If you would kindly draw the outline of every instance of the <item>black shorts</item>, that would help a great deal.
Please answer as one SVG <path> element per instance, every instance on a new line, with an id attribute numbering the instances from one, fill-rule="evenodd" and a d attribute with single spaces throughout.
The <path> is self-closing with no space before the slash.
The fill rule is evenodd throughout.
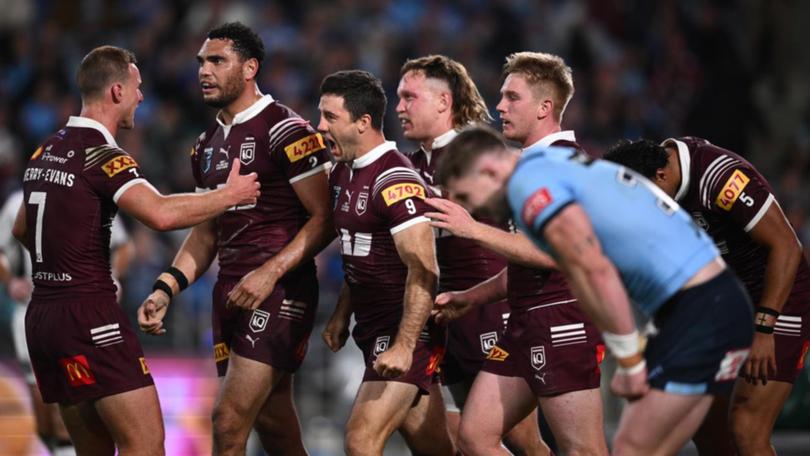
<path id="1" fill-rule="evenodd" d="M 653 317 L 654 329 L 649 338 L 645 351 L 649 382 L 652 387 L 669 393 L 690 395 L 699 394 L 729 394 L 740 369 L 747 357 L 753 337 L 753 314 L 750 299 L 743 286 L 732 272 L 727 270 L 707 282 L 677 293 L 660 308 Z"/>

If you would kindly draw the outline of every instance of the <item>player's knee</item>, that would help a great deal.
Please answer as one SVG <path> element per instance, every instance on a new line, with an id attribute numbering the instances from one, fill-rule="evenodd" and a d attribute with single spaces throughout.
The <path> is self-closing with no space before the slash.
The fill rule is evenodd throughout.
<path id="1" fill-rule="evenodd" d="M 346 454 L 350 456 L 356 456 L 374 454 L 382 454 L 384 443 L 379 437 L 373 434 L 366 429 L 362 428 L 351 428 L 346 431 L 344 443 Z"/>
<path id="2" fill-rule="evenodd" d="M 612 454 L 616 455 L 625 456 L 653 454 L 655 445 L 651 442 L 645 442 L 643 439 L 643 434 L 639 432 L 633 432 L 621 431 L 614 437 L 613 450 Z"/>
<path id="3" fill-rule="evenodd" d="M 214 435 L 219 441 L 232 439 L 240 428 L 241 421 L 239 413 L 234 409 L 228 405 L 220 403 L 215 406 L 212 414 L 213 430 Z"/>
<path id="4" fill-rule="evenodd" d="M 458 444 L 459 450 L 466 455 L 480 455 L 491 454 L 493 446 L 498 447 L 500 440 L 500 436 L 494 438 L 494 442 L 487 438 L 487 434 L 483 433 L 469 422 L 462 419 L 462 422 L 459 429 Z"/>
<path id="5" fill-rule="evenodd" d="M 769 446 L 770 429 L 762 423 L 758 416 L 742 407 L 735 407 L 732 411 L 730 419 L 730 426 L 734 443 L 740 453 L 745 453 L 747 449 L 755 448 L 763 446 Z"/>

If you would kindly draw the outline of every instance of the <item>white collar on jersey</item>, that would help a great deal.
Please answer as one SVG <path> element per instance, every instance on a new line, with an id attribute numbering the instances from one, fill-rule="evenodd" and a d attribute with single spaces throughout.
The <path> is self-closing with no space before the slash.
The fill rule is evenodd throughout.
<path id="1" fill-rule="evenodd" d="M 94 119 L 80 116 L 70 116 L 66 125 L 66 127 L 91 128 L 100 132 L 103 136 L 108 144 L 117 148 L 118 146 L 113 136 L 104 125 Z"/>
<path id="2" fill-rule="evenodd" d="M 431 148 L 430 152 L 423 147 L 419 147 L 426 156 L 428 165 L 429 165 L 432 157 L 432 151 L 438 148 L 444 147 L 456 137 L 459 133 L 455 129 L 451 129 L 435 138 L 432 142 Z"/>
<path id="3" fill-rule="evenodd" d="M 357 158 L 352 162 L 351 167 L 353 169 L 363 168 L 371 164 L 388 151 L 397 149 L 396 143 L 393 141 L 384 141 L 384 142 L 375 147 L 361 157 Z"/>
<path id="4" fill-rule="evenodd" d="M 573 142 L 577 141 L 576 140 L 574 130 L 565 130 L 550 134 L 540 139 L 540 140 L 529 146 L 522 149 L 525 150 L 534 147 L 548 147 L 552 145 L 555 141 L 562 140 Z"/>
<path id="5" fill-rule="evenodd" d="M 674 199 L 679 201 L 686 196 L 690 182 L 691 172 L 691 157 L 687 145 L 683 142 L 673 138 L 670 138 L 663 141 L 660 145 L 666 147 L 667 145 L 674 144 L 677 149 L 681 172 L 681 183 Z"/>
<path id="6" fill-rule="evenodd" d="M 231 124 L 227 125 L 223 122 L 220 116 L 221 112 L 217 113 L 216 120 L 221 127 L 228 127 L 245 122 L 253 118 L 266 108 L 268 106 L 276 100 L 269 94 L 265 94 L 258 100 L 248 108 L 234 115 Z"/>

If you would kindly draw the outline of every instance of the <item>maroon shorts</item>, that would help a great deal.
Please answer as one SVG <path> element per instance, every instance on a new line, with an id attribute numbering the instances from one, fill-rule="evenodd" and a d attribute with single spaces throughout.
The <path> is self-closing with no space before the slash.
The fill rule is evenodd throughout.
<path id="1" fill-rule="evenodd" d="M 366 367 L 362 382 L 377 381 L 389 381 L 406 383 L 416 385 L 419 389 L 421 394 L 428 394 L 430 386 L 434 383 L 434 375 L 444 354 L 446 334 L 444 328 L 429 320 L 425 328 L 422 332 L 413 353 L 413 358 L 410 370 L 400 377 L 394 378 L 388 378 L 378 375 L 373 368 L 374 363 L 379 355 L 385 351 L 395 340 L 398 330 L 398 324 L 375 332 L 372 336 L 355 341 L 363 353 Z"/>
<path id="2" fill-rule="evenodd" d="M 32 365 L 44 402 L 49 403 L 76 404 L 141 388 L 154 384 L 145 361 L 141 346 L 126 316 L 113 295 L 106 297 L 63 298 L 56 300 L 34 299 L 28 306 L 25 319 L 26 337 Z"/>
<path id="3" fill-rule="evenodd" d="M 490 352 L 482 370 L 501 376 L 524 378 L 536 396 L 551 396 L 573 391 L 591 389 L 600 387 L 600 363 L 604 356 L 605 349 L 599 332 L 587 319 L 582 311 L 575 303 L 542 305 L 523 311 L 513 312 L 510 316 L 505 334 Z"/>
<path id="4" fill-rule="evenodd" d="M 476 307 L 460 318 L 449 323 L 447 329 L 448 336 L 446 353 L 440 369 L 442 385 L 450 385 L 466 381 L 471 383 L 480 370 L 489 352 L 503 334 L 510 311 L 508 303 L 504 300 L 498 302 Z"/>
<path id="5" fill-rule="evenodd" d="M 267 364 L 273 367 L 293 374 L 300 366 L 306 354 L 310 334 L 313 328 L 318 299 L 318 285 L 316 275 L 308 273 L 303 273 L 284 277 L 276 286 L 272 293 L 254 310 L 246 310 L 234 308 L 226 308 L 228 294 L 238 283 L 237 279 L 220 278 L 213 289 L 213 331 L 214 355 L 219 376 L 224 376 L 227 370 L 230 351 L 246 358 Z"/>
<path id="6" fill-rule="evenodd" d="M 804 361 L 810 347 L 810 293 L 800 293 L 795 295 L 791 295 L 775 325 L 774 337 L 777 371 L 774 375 L 768 376 L 769 380 L 773 380 L 794 383 L 800 374 L 804 366 Z"/>

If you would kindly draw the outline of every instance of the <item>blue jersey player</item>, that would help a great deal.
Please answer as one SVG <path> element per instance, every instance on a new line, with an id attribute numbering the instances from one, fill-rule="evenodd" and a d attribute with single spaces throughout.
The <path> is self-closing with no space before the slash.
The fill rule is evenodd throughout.
<path id="1" fill-rule="evenodd" d="M 751 306 L 739 305 L 750 301 L 741 284 L 727 268 L 711 240 L 673 200 L 634 171 L 564 148 L 530 148 L 521 156 L 508 148 L 496 132 L 479 127 L 461 132 L 448 147 L 453 148 L 436 173 L 452 199 L 474 211 L 496 217 L 511 216 L 541 249 L 553 255 L 584 309 L 601 331 L 619 366 L 610 386 L 615 394 L 632 400 L 625 408 L 613 446 L 615 454 L 673 454 L 694 434 L 712 403 L 712 395 L 730 389 L 749 348 L 753 333 Z M 653 328 L 643 353 L 629 301 L 652 320 Z"/>

